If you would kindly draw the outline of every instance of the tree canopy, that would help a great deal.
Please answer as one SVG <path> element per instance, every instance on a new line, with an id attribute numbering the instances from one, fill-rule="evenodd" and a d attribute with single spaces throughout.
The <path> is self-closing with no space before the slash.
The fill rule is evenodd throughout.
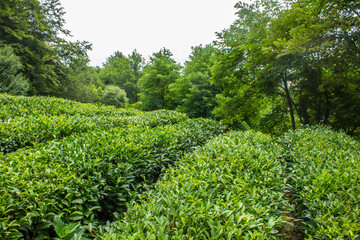
<path id="1" fill-rule="evenodd" d="M 175 104 L 173 96 L 169 88 L 170 84 L 174 83 L 180 75 L 179 71 L 181 68 L 181 66 L 177 64 L 175 60 L 171 58 L 172 54 L 170 50 L 163 48 L 158 52 L 153 54 L 153 55 L 150 59 L 150 63 L 146 65 L 143 72 L 143 76 L 139 80 L 139 84 L 141 91 L 140 95 L 144 110 L 169 109 L 175 109 Z"/>

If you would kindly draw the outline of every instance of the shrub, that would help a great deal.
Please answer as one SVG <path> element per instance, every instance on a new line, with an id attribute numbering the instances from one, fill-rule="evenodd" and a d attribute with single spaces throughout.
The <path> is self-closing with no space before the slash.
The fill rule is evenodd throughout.
<path id="1" fill-rule="evenodd" d="M 105 130 L 96 130 L 85 133 L 72 135 L 68 137 L 43 144 L 38 144 L 32 149 L 20 150 L 16 152 L 0 156 L 0 238 L 9 239 L 47 239 L 55 237 L 65 238 L 76 233 L 94 237 L 94 231 L 98 225 L 112 219 L 114 212 L 121 212 L 125 210 L 125 204 L 131 197 L 148 188 L 161 176 L 162 172 L 180 158 L 184 152 L 191 151 L 197 146 L 213 136 L 222 132 L 222 127 L 215 121 L 200 119 L 198 120 L 188 120 L 178 124 L 158 127 L 154 128 L 129 126 L 125 128 L 113 128 Z"/>
<path id="2" fill-rule="evenodd" d="M 270 137 L 260 133 L 249 132 L 232 132 L 214 139 L 191 154 L 187 154 L 179 163 L 177 168 L 170 170 L 156 185 L 154 190 L 141 195 L 140 201 L 133 201 L 128 204 L 128 209 L 123 218 L 113 223 L 111 227 L 106 228 L 99 237 L 103 239 L 224 239 L 277 239 L 281 238 L 280 228 L 287 224 L 286 217 L 282 216 L 283 212 L 292 209 L 284 194 L 286 183 L 284 179 L 285 166 L 279 157 L 283 153 L 280 145 L 273 143 Z"/>
<path id="3" fill-rule="evenodd" d="M 360 144 L 356 141 L 343 133 L 334 132 L 329 127 L 310 127 L 286 133 L 282 140 L 289 162 L 289 170 L 291 173 L 291 179 L 290 183 L 296 196 L 295 201 L 298 218 L 302 219 L 301 229 L 308 239 L 355 239 L 359 238 L 360 232 L 360 212 L 359 208 L 360 204 Z"/>
<path id="4" fill-rule="evenodd" d="M 19 72 L 21 70 L 22 66 L 21 62 L 20 57 L 16 56 L 13 51 L 11 47 L 7 46 L 0 48 L 0 93 L 8 93 L 14 95 L 26 95 L 30 85 L 29 81 Z"/>
<path id="5" fill-rule="evenodd" d="M 127 99 L 126 94 L 125 90 L 124 90 L 119 87 L 118 87 L 111 85 L 107 85 L 104 90 L 103 95 L 101 99 L 101 103 L 108 105 L 112 105 L 116 107 L 119 107 L 124 108 L 125 106 L 128 102 L 128 97 Z"/>

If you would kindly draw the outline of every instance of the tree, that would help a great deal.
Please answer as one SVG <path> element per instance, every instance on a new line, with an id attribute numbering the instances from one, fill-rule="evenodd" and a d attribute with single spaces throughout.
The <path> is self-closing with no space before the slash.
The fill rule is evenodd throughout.
<path id="1" fill-rule="evenodd" d="M 0 45 L 8 45 L 12 47 L 16 55 L 21 57 L 23 74 L 28 77 L 31 84 L 30 89 L 30 94 L 55 95 L 60 91 L 59 86 L 63 85 L 62 82 L 67 80 L 63 77 L 66 73 L 66 60 L 79 55 L 86 55 L 86 51 L 90 49 L 90 43 L 84 42 L 70 43 L 59 37 L 61 34 L 68 35 L 71 33 L 64 29 L 64 20 L 63 18 L 64 12 L 59 0 L 20 0 L 16 1 L 0 1 Z"/>
<path id="2" fill-rule="evenodd" d="M 327 124 L 353 135 L 357 133 L 360 126 L 360 113 L 357 106 L 360 101 L 359 87 L 360 37 L 360 24 L 359 20 L 360 4 L 355 1 L 327 0 L 307 1 L 282 1 L 258 0 L 252 5 L 237 3 L 239 19 L 228 29 L 219 34 L 217 46 L 221 49 L 213 68 L 213 80 L 223 86 L 223 91 L 218 96 L 218 105 L 215 109 L 214 113 L 228 121 L 245 121 L 251 126 L 257 125 L 267 129 L 283 122 L 284 110 L 288 113 L 292 129 L 300 124 Z M 257 106 L 254 110 L 250 106 Z M 284 129 L 282 126 L 275 129 Z"/>
<path id="3" fill-rule="evenodd" d="M 294 84 L 295 94 L 294 105 L 303 124 L 328 124 L 338 129 L 342 129 L 352 135 L 360 126 L 360 113 L 357 107 L 360 99 L 359 89 L 360 85 L 359 81 L 360 43 L 360 23 L 359 19 L 360 5 L 357 1 L 324 0 L 306 1 L 292 3 L 290 8 L 284 11 L 272 25 L 272 32 L 277 34 L 281 32 L 285 37 L 281 37 L 281 41 L 278 41 L 280 55 L 290 54 L 300 56 L 303 60 L 301 64 L 297 64 L 296 70 L 299 74 L 298 82 Z"/>
<path id="4" fill-rule="evenodd" d="M 22 67 L 20 58 L 14 54 L 13 50 L 8 46 L 0 49 L 0 93 L 8 93 L 14 95 L 26 95 L 30 85 L 28 81 L 20 72 L 20 70 Z"/>
<path id="5" fill-rule="evenodd" d="M 158 52 L 153 54 L 153 55 L 150 59 L 150 63 L 146 65 L 143 71 L 143 76 L 140 78 L 138 83 L 142 91 L 140 94 L 140 98 L 142 102 L 144 110 L 169 109 L 175 109 L 175 104 L 174 99 L 171 92 L 169 88 L 170 84 L 174 83 L 176 79 L 180 76 L 179 70 L 181 69 L 181 66 L 177 64 L 175 60 L 172 59 L 172 53 L 167 49 L 163 48 Z"/>
<path id="6" fill-rule="evenodd" d="M 217 49 L 210 45 L 204 46 L 200 45 L 192 48 L 192 53 L 190 56 L 190 60 L 185 63 L 185 67 L 180 78 L 176 79 L 175 83 L 170 85 L 170 89 L 173 93 L 177 106 L 176 110 L 187 113 L 189 117 L 212 117 L 212 112 L 215 106 L 215 96 L 220 92 L 216 86 L 210 82 L 212 76 L 211 71 L 213 64 L 213 55 Z"/>
<path id="7" fill-rule="evenodd" d="M 272 17 L 267 11 L 267 7 L 262 5 L 262 1 L 256 1 L 256 3 L 250 5 L 243 3 L 236 4 L 239 19 L 227 29 L 218 34 L 218 39 L 215 43 L 219 50 L 215 57 L 215 62 L 212 68 L 212 81 L 221 87 L 222 92 L 216 96 L 217 104 L 214 110 L 214 114 L 230 125 L 237 127 L 244 128 L 244 126 L 257 127 L 260 122 L 262 117 L 271 109 L 271 105 L 268 101 L 272 98 L 268 98 L 263 90 L 262 82 L 260 80 L 263 71 L 263 67 L 259 62 L 261 54 L 261 43 L 267 35 L 268 24 Z"/>
<path id="8" fill-rule="evenodd" d="M 127 57 L 120 52 L 116 52 L 105 61 L 103 68 L 100 72 L 100 77 L 103 82 L 108 85 L 114 85 L 119 87 L 125 90 L 131 104 L 138 101 L 137 96 L 139 92 L 137 85 L 137 83 L 141 75 L 143 60 L 142 56 L 135 50 Z"/>
<path id="9" fill-rule="evenodd" d="M 69 65 L 67 69 L 67 76 L 68 80 L 65 85 L 60 88 L 64 90 L 61 94 L 63 97 L 80 102 L 91 103 L 99 102 L 101 98 L 102 94 L 102 89 L 106 85 L 100 81 L 99 75 L 94 67 L 88 66 L 89 59 L 85 58 L 79 58 L 73 60 Z"/>
<path id="10" fill-rule="evenodd" d="M 131 103 L 135 103 L 139 101 L 138 96 L 140 92 L 140 90 L 138 86 L 138 82 L 140 78 L 141 78 L 143 73 L 142 73 L 144 65 L 144 59 L 141 54 L 137 53 L 136 49 L 130 54 L 132 55 L 128 55 L 128 58 L 130 62 L 131 75 L 132 77 L 127 82 L 124 87 L 125 91 L 127 91 L 127 94 L 129 98 L 129 102 Z"/>

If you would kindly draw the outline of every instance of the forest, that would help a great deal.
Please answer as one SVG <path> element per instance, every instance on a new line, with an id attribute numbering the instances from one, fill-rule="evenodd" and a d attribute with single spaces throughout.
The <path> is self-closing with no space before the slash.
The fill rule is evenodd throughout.
<path id="1" fill-rule="evenodd" d="M 84 41 L 71 42 L 64 39 L 72 33 L 64 27 L 64 15 L 66 11 L 57 0 L 0 0 L 0 93 L 8 93 L 13 95 L 44 96 L 53 96 L 88 103 L 101 103 L 118 107 L 134 108 L 146 111 L 161 109 L 174 110 L 184 113 L 193 118 L 202 117 L 220 120 L 234 129 L 254 129 L 267 133 L 278 135 L 287 130 L 309 125 L 326 125 L 352 136 L 359 137 L 360 131 L 360 3 L 356 1 L 334 0 L 306 0 L 302 1 L 284 0 L 257 0 L 250 3 L 237 2 L 234 9 L 238 19 L 226 29 L 216 33 L 216 38 L 211 44 L 205 45 L 193 46 L 191 54 L 183 66 L 173 59 L 171 50 L 165 47 L 156 52 L 147 61 L 136 49 L 128 57 L 119 51 L 108 57 L 101 67 L 90 67 L 87 53 L 91 50 L 91 43 Z"/>

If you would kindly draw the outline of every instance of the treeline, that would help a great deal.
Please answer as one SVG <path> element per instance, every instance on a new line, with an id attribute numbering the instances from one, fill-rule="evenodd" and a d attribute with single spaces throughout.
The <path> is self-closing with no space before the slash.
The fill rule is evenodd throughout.
<path id="1" fill-rule="evenodd" d="M 235 5 L 238 18 L 230 27 L 217 34 L 217 40 L 211 44 L 193 47 L 188 61 L 182 66 L 173 59 L 171 51 L 165 48 L 155 53 L 147 62 L 135 49 L 131 55 L 126 56 L 120 52 L 116 52 L 106 60 L 102 67 L 90 67 L 87 52 L 92 46 L 87 42 L 69 42 L 60 37 L 71 33 L 64 29 L 63 10 L 58 0 L 24 1 L 8 1 L 0 1 L 0 69 L 1 79 L 0 92 L 9 92 L 13 94 L 46 95 L 61 97 L 82 102 L 103 103 L 120 107 L 128 106 L 144 110 L 167 109 L 176 110 L 186 113 L 191 117 L 208 117 L 220 119 L 235 128 L 254 128 L 265 132 L 280 133 L 289 128 L 295 129 L 300 125 L 324 124 L 342 130 L 351 135 L 359 136 L 360 116 L 360 3 L 356 1 L 330 0 L 281 1 L 257 0 L 249 4 L 240 2 Z"/>

